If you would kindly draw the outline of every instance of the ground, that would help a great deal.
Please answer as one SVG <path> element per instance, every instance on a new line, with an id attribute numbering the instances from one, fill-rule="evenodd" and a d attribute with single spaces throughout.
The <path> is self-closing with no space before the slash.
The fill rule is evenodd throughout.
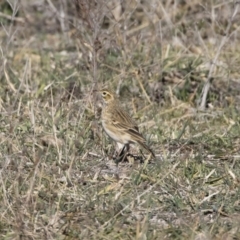
<path id="1" fill-rule="evenodd" d="M 0 159 L 0 200 L 0 239 L 196 239 L 200 240 L 217 239 L 240 239 L 240 137 L 240 107 L 240 64 L 239 3 L 231 1 L 212 0 L 174 1 L 113 1 L 94 0 L 58 1 L 13 0 L 0 2 L 0 45 L 1 49 L 0 74 Z M 96 90 L 106 85 L 115 90 L 124 106 L 138 123 L 141 132 L 157 156 L 156 160 L 148 161 L 148 155 L 142 148 L 131 147 L 131 153 L 140 157 L 116 164 L 113 159 L 116 144 L 104 134 L 100 123 L 101 101 Z M 138 158 L 146 159 L 143 163 Z"/>

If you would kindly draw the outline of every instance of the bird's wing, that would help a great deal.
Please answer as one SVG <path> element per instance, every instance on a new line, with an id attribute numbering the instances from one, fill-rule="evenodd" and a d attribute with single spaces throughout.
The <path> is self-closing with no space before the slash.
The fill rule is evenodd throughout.
<path id="1" fill-rule="evenodd" d="M 137 131 L 139 131 L 137 124 L 135 122 L 126 111 L 120 108 L 118 110 L 117 108 L 113 117 L 114 121 L 120 122 L 122 124 L 128 126 L 128 128 L 132 128 L 136 130 Z"/>
<path id="2" fill-rule="evenodd" d="M 112 119 L 112 125 L 120 131 L 127 133 L 130 135 L 131 135 L 133 142 L 139 142 L 137 141 L 145 142 L 145 140 L 143 136 L 139 133 L 137 126 L 134 127 L 134 126 L 127 124 L 121 121 L 121 122 L 115 119 Z"/>

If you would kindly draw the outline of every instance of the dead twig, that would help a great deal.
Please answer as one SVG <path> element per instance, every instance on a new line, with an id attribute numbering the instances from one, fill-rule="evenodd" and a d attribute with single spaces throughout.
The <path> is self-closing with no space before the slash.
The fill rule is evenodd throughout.
<path id="1" fill-rule="evenodd" d="M 233 23 L 234 18 L 236 15 L 238 11 L 239 7 L 239 3 L 237 0 L 234 4 L 234 8 L 233 13 L 230 19 L 227 27 L 225 32 L 226 32 L 225 36 L 223 37 L 221 42 L 219 46 L 215 56 L 211 64 L 207 79 L 207 80 L 202 90 L 202 93 L 198 102 L 200 103 L 199 109 L 204 111 L 206 106 L 207 97 L 211 84 L 211 80 L 213 72 L 217 63 L 217 60 L 224 45 L 226 44 L 230 37 L 230 30 Z"/>

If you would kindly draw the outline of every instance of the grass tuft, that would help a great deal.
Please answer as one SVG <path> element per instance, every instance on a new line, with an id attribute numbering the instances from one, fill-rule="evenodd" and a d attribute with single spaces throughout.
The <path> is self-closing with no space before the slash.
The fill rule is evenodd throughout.
<path id="1" fill-rule="evenodd" d="M 168 1 L 110 1 L 59 1 L 54 0 L 42 2 L 15 1 L 0 3 L 0 20 L 2 27 L 0 31 L 0 79 L 1 83 L 0 90 L 0 234 L 0 239 L 205 239 L 240 239 L 239 190 L 240 179 L 239 148 L 240 123 L 239 106 L 239 16 L 237 3 L 213 0 L 210 4 L 203 1 L 177 1 L 173 4 Z M 141 162 L 129 156 L 129 161 L 116 165 L 112 159 L 116 145 L 103 133 L 100 121 L 101 104 L 95 90 L 107 84 L 117 91 L 123 104 L 132 114 L 157 157 L 155 162 Z M 204 102 L 202 97 L 207 83 L 210 83 L 204 108 L 198 108 Z M 142 156 L 148 155 L 141 149 L 131 148 L 132 153 Z"/>

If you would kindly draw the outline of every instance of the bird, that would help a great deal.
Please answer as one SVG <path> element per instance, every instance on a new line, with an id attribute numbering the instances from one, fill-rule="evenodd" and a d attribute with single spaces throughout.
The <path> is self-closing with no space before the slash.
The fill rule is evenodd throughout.
<path id="1" fill-rule="evenodd" d="M 124 150 L 128 151 L 131 144 L 138 144 L 145 149 L 150 153 L 152 158 L 156 158 L 154 152 L 150 149 L 146 143 L 146 140 L 139 131 L 139 129 L 135 121 L 131 117 L 125 110 L 122 106 L 116 94 L 111 90 L 107 88 L 102 88 L 100 91 L 104 104 L 102 110 L 101 116 L 102 126 L 107 135 L 111 138 L 117 143 L 119 148 L 122 149 L 118 155 L 120 157 Z"/>

